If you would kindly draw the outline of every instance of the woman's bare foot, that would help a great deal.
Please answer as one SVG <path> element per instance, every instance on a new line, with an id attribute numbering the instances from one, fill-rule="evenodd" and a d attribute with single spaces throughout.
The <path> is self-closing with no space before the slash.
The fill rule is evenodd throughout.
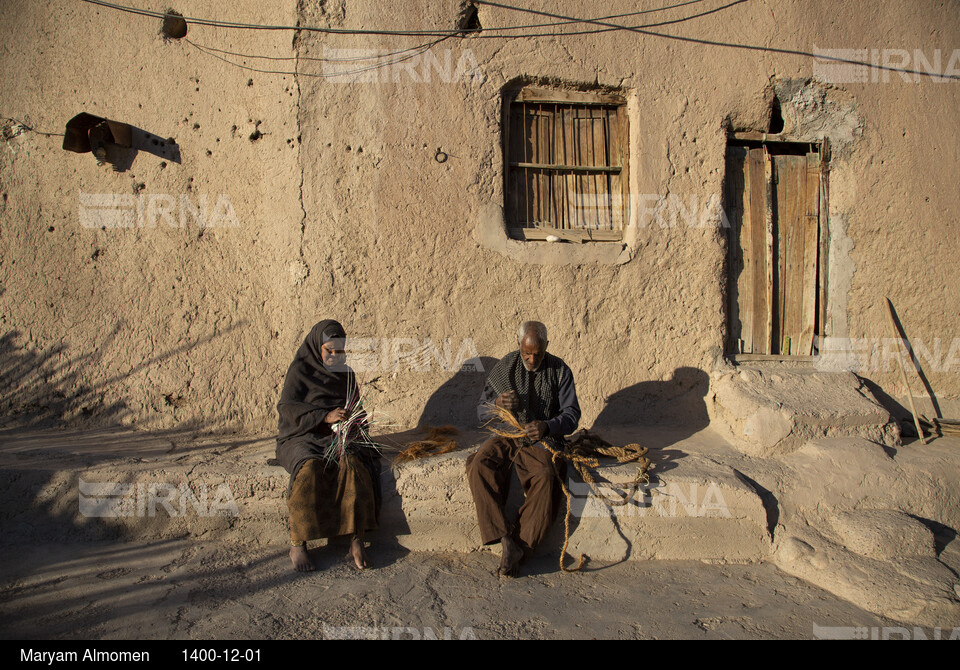
<path id="1" fill-rule="evenodd" d="M 358 537 L 354 537 L 351 542 L 349 556 L 352 557 L 358 569 L 363 570 L 369 567 L 367 556 L 365 552 L 363 541 Z"/>
<path id="2" fill-rule="evenodd" d="M 306 545 L 300 545 L 298 546 L 291 546 L 289 553 L 294 569 L 299 572 L 314 571 L 314 566 L 308 554 L 307 555 Z"/>
<path id="3" fill-rule="evenodd" d="M 496 574 L 513 577 L 517 576 L 518 565 L 523 555 L 523 550 L 512 536 L 508 535 L 501 539 L 502 552 L 500 564 Z"/>

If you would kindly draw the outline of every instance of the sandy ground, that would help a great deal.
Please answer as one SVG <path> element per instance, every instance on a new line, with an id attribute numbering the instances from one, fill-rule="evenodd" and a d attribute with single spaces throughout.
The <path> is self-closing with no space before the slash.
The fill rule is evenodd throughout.
<path id="1" fill-rule="evenodd" d="M 563 574 L 558 567 L 559 543 L 546 541 L 520 579 L 496 577 L 497 551 L 434 551 L 430 543 L 408 544 L 413 536 L 372 535 L 373 570 L 361 573 L 344 560 L 346 545 L 313 548 L 317 572 L 295 574 L 286 555 L 282 498 L 287 476 L 267 462 L 273 451 L 271 440 L 233 437 L 204 440 L 153 433 L 13 431 L 0 435 L 0 483 L 6 495 L 0 514 L 0 639 L 313 639 L 335 637 L 433 638 L 745 638 L 890 637 L 915 636 L 914 624 L 923 624 L 928 637 L 960 635 L 954 592 L 960 597 L 960 545 L 949 527 L 935 539 L 931 531 L 887 510 L 903 523 L 890 528 L 922 531 L 917 542 L 883 540 L 893 557 L 874 561 L 820 540 L 809 570 L 788 575 L 775 552 L 746 564 L 641 559 L 643 532 L 627 561 L 593 560 L 581 574 Z M 804 513 L 833 490 L 827 509 L 858 509 L 857 500 L 883 493 L 868 509 L 930 509 L 922 518 L 938 519 L 954 508 L 957 443 L 944 439 L 921 450 L 908 446 L 891 455 L 878 446 L 855 439 L 829 442 L 833 458 L 843 458 L 846 466 L 753 458 L 733 453 L 709 431 L 684 438 L 652 432 L 641 441 L 674 457 L 661 470 L 673 477 L 707 457 L 736 468 L 776 493 L 779 537 L 807 531 Z M 242 511 L 239 522 L 189 514 L 175 518 L 133 516 L 117 526 L 78 516 L 77 478 L 93 481 L 150 481 L 229 482 Z M 722 520 L 690 531 L 679 517 L 671 528 L 694 549 L 731 530 Z M 415 475 L 423 491 L 430 490 L 428 462 Z M 905 487 L 918 493 L 899 502 L 893 494 Z M 473 514 L 446 501 L 449 513 Z M 441 529 L 428 536 L 437 543 L 444 538 Z M 799 450 L 795 457 L 824 458 Z M 850 546 L 855 537 L 837 540 Z"/>
<path id="2" fill-rule="evenodd" d="M 344 560 L 345 546 L 322 547 L 311 551 L 319 570 L 307 575 L 294 574 L 281 547 L 251 548 L 218 542 L 171 540 L 154 543 L 100 543 L 5 546 L 0 555 L 0 635 L 7 639 L 305 639 L 345 637 L 488 639 L 535 638 L 665 639 L 813 638 L 831 633 L 822 627 L 837 627 L 840 634 L 855 627 L 877 628 L 902 625 L 872 615 L 766 563 L 747 565 L 712 565 L 696 562 L 629 562 L 607 566 L 596 564 L 580 574 L 561 574 L 554 554 L 535 557 L 519 579 L 494 576 L 495 554 L 410 553 L 398 548 L 372 547 L 375 567 L 361 574 Z"/>

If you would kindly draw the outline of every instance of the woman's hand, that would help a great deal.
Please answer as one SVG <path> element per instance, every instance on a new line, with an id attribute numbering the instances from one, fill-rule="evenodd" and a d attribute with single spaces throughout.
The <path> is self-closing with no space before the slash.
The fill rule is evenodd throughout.
<path id="1" fill-rule="evenodd" d="M 347 416 L 346 410 L 343 408 L 338 408 L 329 412 L 324 419 L 324 422 L 328 424 L 333 424 L 344 420 Z"/>

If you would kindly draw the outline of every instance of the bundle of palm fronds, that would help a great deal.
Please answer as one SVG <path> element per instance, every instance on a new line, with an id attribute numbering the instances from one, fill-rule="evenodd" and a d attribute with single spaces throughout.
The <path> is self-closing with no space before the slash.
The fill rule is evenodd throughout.
<path id="1" fill-rule="evenodd" d="M 526 431 L 516 418 L 510 411 L 492 403 L 487 403 L 486 406 L 492 416 L 487 422 L 484 427 L 498 436 L 513 439 L 520 439 L 526 437 Z M 498 425 L 498 422 L 506 425 L 513 429 L 513 431 L 505 430 Z"/>
<path id="2" fill-rule="evenodd" d="M 346 417 L 332 427 L 334 434 L 330 444 L 324 451 L 323 456 L 325 460 L 331 463 L 340 463 L 348 451 L 359 448 L 368 448 L 380 453 L 382 446 L 371 438 L 371 428 L 380 423 L 372 411 L 368 412 L 364 407 L 365 391 L 362 384 L 351 374 L 349 379 L 347 396 L 348 400 L 345 407 Z"/>
<path id="3" fill-rule="evenodd" d="M 429 429 L 427 438 L 407 444 L 405 449 L 397 456 L 394 462 L 396 464 L 427 457 L 441 455 L 454 451 L 457 447 L 457 443 L 450 436 L 460 433 L 454 426 L 447 425 Z"/>

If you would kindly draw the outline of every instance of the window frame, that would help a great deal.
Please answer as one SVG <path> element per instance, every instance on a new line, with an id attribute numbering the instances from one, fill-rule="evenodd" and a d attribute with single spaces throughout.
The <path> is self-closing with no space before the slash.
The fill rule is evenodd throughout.
<path id="1" fill-rule="evenodd" d="M 630 126 L 626 96 L 616 91 L 593 91 L 550 88 L 536 83 L 505 91 L 502 104 L 504 203 L 504 218 L 508 237 L 515 240 L 544 241 L 552 236 L 568 242 L 621 242 L 629 220 L 629 153 Z M 538 105 L 540 114 L 543 106 L 550 106 L 549 114 L 556 114 L 563 107 L 573 112 L 572 121 L 583 119 L 575 113 L 589 108 L 591 121 L 594 109 L 613 111 L 617 129 L 613 133 L 610 113 L 598 116 L 604 129 L 604 165 L 540 163 L 521 160 L 528 157 L 514 155 L 514 118 L 518 104 L 524 105 L 524 114 L 528 105 Z M 605 194 L 611 202 L 602 215 L 598 214 L 596 227 L 544 226 L 521 220 L 520 207 L 528 211 L 532 207 L 529 194 L 522 198 L 515 188 L 517 170 L 534 171 L 555 176 L 582 178 L 591 174 L 616 176 L 616 188 L 613 180 L 608 181 Z M 574 210 L 578 219 L 585 210 L 576 205 L 563 208 L 564 216 Z M 574 193 L 577 198 L 591 195 L 577 185 Z M 610 228 L 599 228 L 600 218 L 610 220 Z M 555 200 L 548 208 L 556 215 L 557 209 Z M 552 122 L 551 133 L 557 129 L 555 115 Z M 590 157 L 595 163 L 596 149 L 594 145 Z M 533 197 L 543 206 L 539 191 Z M 551 199 L 557 198 L 550 187 Z M 554 180 L 548 179 L 547 184 L 556 184 Z M 568 150 L 564 144 L 564 159 Z M 561 121 L 561 132 L 566 131 Z M 620 203 L 613 202 L 617 196 Z"/>

